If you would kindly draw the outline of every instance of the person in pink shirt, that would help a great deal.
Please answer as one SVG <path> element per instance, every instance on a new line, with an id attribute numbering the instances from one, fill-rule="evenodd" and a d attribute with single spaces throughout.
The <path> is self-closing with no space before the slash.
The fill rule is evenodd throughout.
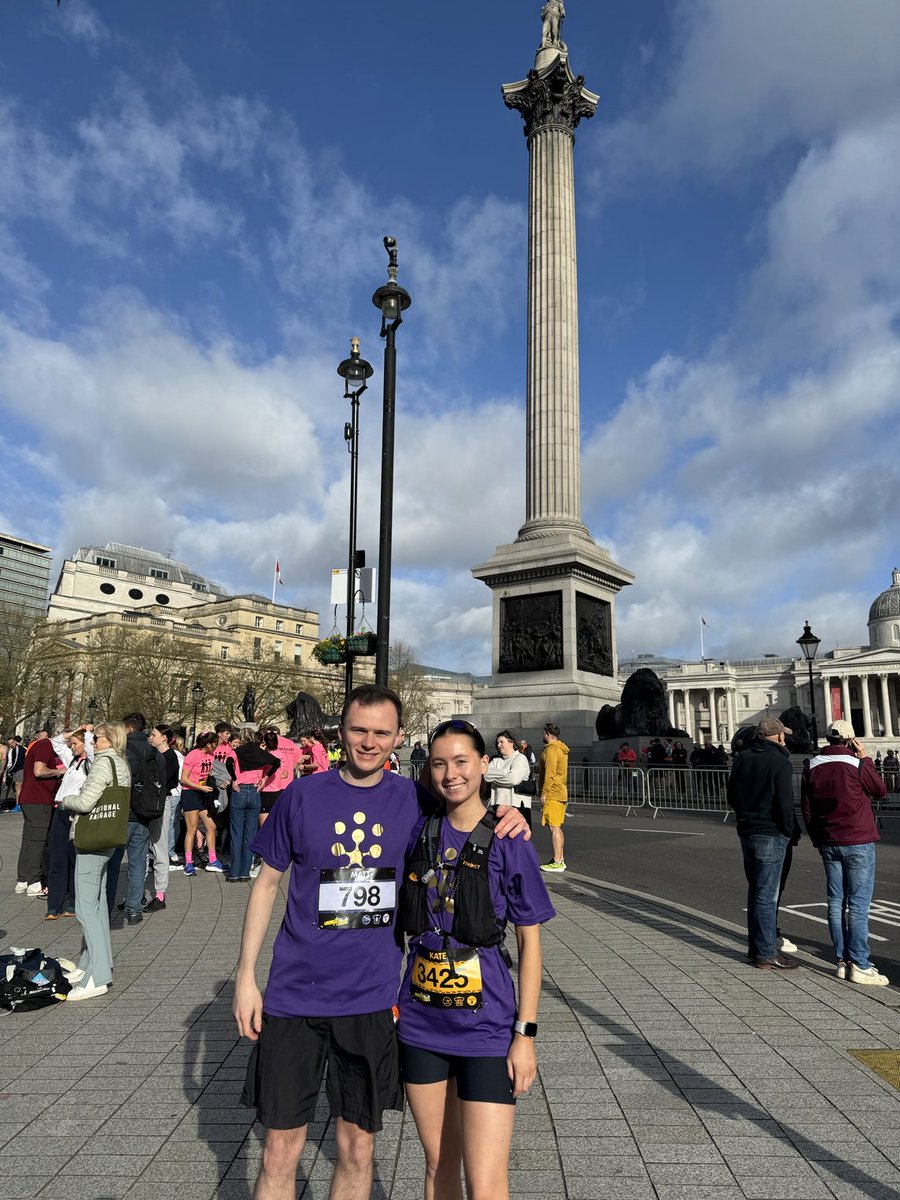
<path id="1" fill-rule="evenodd" d="M 276 726 L 268 726 L 263 731 L 263 747 L 281 761 L 280 766 L 268 780 L 263 783 L 260 793 L 262 805 L 260 816 L 260 824 L 264 823 L 266 818 L 283 790 L 294 780 L 296 769 L 302 753 L 300 746 L 289 739 L 282 736 Z"/>
<path id="2" fill-rule="evenodd" d="M 329 763 L 327 751 L 319 731 L 312 734 L 301 735 L 300 742 L 301 753 L 305 761 L 302 768 L 304 776 L 329 770 Z"/>

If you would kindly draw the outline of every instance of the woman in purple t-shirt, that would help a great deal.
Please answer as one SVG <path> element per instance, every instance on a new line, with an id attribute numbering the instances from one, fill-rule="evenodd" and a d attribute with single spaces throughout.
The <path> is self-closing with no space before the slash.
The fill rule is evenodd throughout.
<path id="1" fill-rule="evenodd" d="M 480 732 L 467 721 L 448 721 L 438 726 L 431 737 L 428 763 L 433 789 L 446 808 L 442 820 L 420 820 L 409 846 L 405 884 L 409 903 L 401 904 L 406 931 L 419 929 L 411 939 L 405 976 L 400 992 L 398 1033 L 404 1084 L 426 1158 L 426 1198 L 461 1195 L 460 1168 L 465 1163 L 467 1193 L 472 1200 L 502 1200 L 509 1195 L 508 1168 L 515 1100 L 529 1090 L 537 1071 L 534 1043 L 542 968 L 539 925 L 554 915 L 533 846 L 523 839 L 493 839 L 481 823 L 485 816 L 484 777 L 489 761 Z M 518 948 L 518 1002 L 500 932 L 508 922 L 514 924 Z M 484 855 L 477 845 L 490 845 L 486 870 L 478 865 Z M 477 939 L 477 949 L 454 932 Z"/>

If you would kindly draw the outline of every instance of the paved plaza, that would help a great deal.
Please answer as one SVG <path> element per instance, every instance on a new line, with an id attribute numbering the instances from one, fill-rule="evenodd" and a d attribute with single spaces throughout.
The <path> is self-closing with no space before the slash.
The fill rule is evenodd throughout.
<path id="1" fill-rule="evenodd" d="M 900 1093 L 852 1055 L 850 1051 L 900 1048 L 898 991 L 866 991 L 835 979 L 827 963 L 802 955 L 805 968 L 786 977 L 752 969 L 743 962 L 743 937 L 734 925 L 572 873 L 549 882 L 559 915 L 545 931 L 545 986 L 540 1015 L 540 1082 L 519 1106 L 512 1160 L 512 1193 L 575 1200 L 839 1200 L 894 1200 L 900 1193 Z M 249 1045 L 238 1042 L 230 1013 L 231 983 L 247 889 L 206 873 L 192 880 L 174 875 L 167 909 L 134 927 L 114 928 L 115 987 L 105 998 L 26 1014 L 0 1014 L 0 1200 L 212 1200 L 249 1200 L 260 1151 L 259 1131 L 238 1102 Z M 0 816 L 0 931 L 3 945 L 36 945 L 75 958 L 81 941 L 74 919 L 44 923 L 45 903 L 13 895 L 21 818 Z M 378 1146 L 374 1197 L 410 1200 L 421 1195 L 422 1157 L 409 1115 L 390 1114 Z M 334 1151 L 333 1130 L 322 1108 L 303 1159 L 298 1196 L 325 1200 Z"/>

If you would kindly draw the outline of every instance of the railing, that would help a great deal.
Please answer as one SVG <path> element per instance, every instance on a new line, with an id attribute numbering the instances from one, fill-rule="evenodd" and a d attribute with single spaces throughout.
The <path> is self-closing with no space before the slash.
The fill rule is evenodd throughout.
<path id="1" fill-rule="evenodd" d="M 567 782 L 569 803 L 603 807 L 625 808 L 625 816 L 646 805 L 651 808 L 655 819 L 662 810 L 723 813 L 726 821 L 730 813 L 727 803 L 727 783 L 729 772 L 727 768 L 649 767 L 609 765 L 573 765 L 569 767 Z"/>
<path id="2" fill-rule="evenodd" d="M 727 821 L 731 812 L 727 802 L 727 785 L 729 773 L 727 768 L 650 767 L 646 773 L 646 797 L 655 819 L 661 810 L 691 811 L 725 813 L 723 820 Z"/>
<path id="3" fill-rule="evenodd" d="M 645 776 L 641 769 L 609 764 L 605 765 L 570 765 L 568 769 L 567 785 L 569 803 L 625 808 L 628 816 L 633 809 L 641 808 L 646 800 Z"/>

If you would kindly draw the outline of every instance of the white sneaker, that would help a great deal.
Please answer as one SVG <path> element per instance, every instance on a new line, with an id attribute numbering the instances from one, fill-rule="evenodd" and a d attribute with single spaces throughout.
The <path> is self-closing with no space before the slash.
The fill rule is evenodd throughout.
<path id="1" fill-rule="evenodd" d="M 92 978 L 88 978 L 85 982 L 73 988 L 68 994 L 67 1001 L 78 1001 L 85 1000 L 101 996 L 107 993 L 108 989 L 108 985 L 95 985 Z"/>
<path id="2" fill-rule="evenodd" d="M 872 986 L 886 986 L 890 983 L 888 977 L 878 972 L 874 965 L 866 969 L 862 969 L 851 962 L 850 967 L 850 981 L 854 983 Z"/>
<path id="3" fill-rule="evenodd" d="M 42 888 L 42 884 L 39 882 L 35 882 L 27 886 L 25 894 L 30 897 L 34 897 L 40 895 Z"/>
<path id="4" fill-rule="evenodd" d="M 836 968 L 836 976 L 838 979 L 845 980 L 847 976 L 847 965 L 845 961 L 838 961 Z"/>
<path id="5" fill-rule="evenodd" d="M 15 894 L 24 894 L 28 887 L 27 881 L 18 881 L 15 886 Z"/>
<path id="6" fill-rule="evenodd" d="M 778 953 L 798 953 L 798 947 L 791 940 L 783 936 L 778 939 Z"/>
<path id="7" fill-rule="evenodd" d="M 74 985 L 79 983 L 84 979 L 85 973 L 83 969 L 77 967 L 72 970 L 62 972 L 69 983 Z"/>

